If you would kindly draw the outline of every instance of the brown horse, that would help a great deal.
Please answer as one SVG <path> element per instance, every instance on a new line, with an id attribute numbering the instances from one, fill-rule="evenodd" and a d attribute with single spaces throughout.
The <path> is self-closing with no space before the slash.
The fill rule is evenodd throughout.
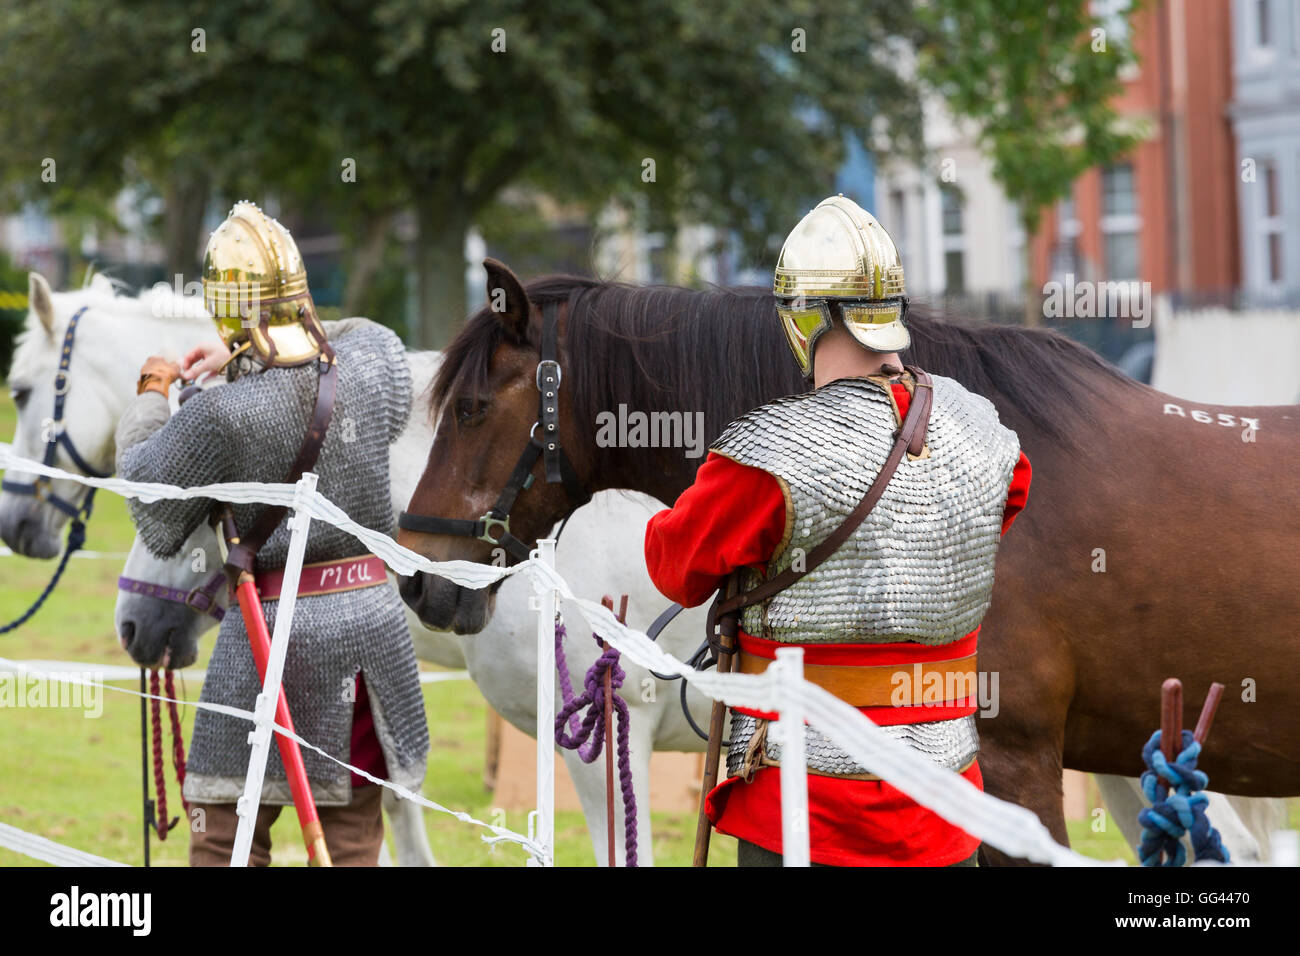
<path id="1" fill-rule="evenodd" d="M 952 324 L 911 312 L 909 363 L 955 379 L 994 402 L 1004 423 L 1016 430 L 1034 469 L 1029 504 L 1000 548 L 993 602 L 981 631 L 980 665 L 999 678 L 999 714 L 981 722 L 981 762 L 987 791 L 1035 810 L 1058 841 L 1065 842 L 1061 767 L 1131 776 L 1141 772 L 1140 748 L 1159 721 L 1159 688 L 1164 677 L 1180 676 L 1188 691 L 1183 724 L 1191 727 L 1204 692 L 1214 680 L 1229 686 L 1202 763 L 1216 791 L 1257 796 L 1300 795 L 1300 591 L 1300 524 L 1296 466 L 1300 459 L 1300 409 L 1294 407 L 1197 408 L 1128 379 L 1091 352 L 1052 331 Z M 619 411 L 702 413 L 709 441 L 731 419 L 766 400 L 803 389 L 766 291 L 645 288 L 570 277 L 541 278 L 525 288 L 505 266 L 488 260 L 489 307 L 474 314 L 448 351 L 430 398 L 443 421 L 409 509 L 412 513 L 476 519 L 492 506 L 537 418 L 540 309 L 560 302 L 560 439 L 586 491 L 631 487 L 670 502 L 690 484 L 699 462 L 676 447 L 605 447 L 597 439 L 597 414 Z M 472 633 L 486 622 L 492 596 L 421 575 L 403 582 L 403 596 L 429 626 Z M 572 507 L 558 484 L 545 484 L 541 466 L 511 512 L 512 533 L 530 544 Z M 433 559 L 489 560 L 494 546 L 467 538 L 402 532 L 401 542 Z"/>

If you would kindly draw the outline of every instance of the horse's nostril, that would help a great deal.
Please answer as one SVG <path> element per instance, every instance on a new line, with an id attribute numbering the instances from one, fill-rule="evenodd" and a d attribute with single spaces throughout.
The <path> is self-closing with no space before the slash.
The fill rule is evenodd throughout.
<path id="1" fill-rule="evenodd" d="M 120 642 L 124 649 L 128 649 L 134 638 L 135 632 L 135 626 L 133 621 L 127 621 L 122 623 L 119 636 Z"/>

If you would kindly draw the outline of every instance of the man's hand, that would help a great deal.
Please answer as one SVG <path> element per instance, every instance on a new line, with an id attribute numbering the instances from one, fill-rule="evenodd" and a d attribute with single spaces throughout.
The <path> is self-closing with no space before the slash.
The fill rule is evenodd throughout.
<path id="1" fill-rule="evenodd" d="M 146 391 L 154 391 L 166 397 L 171 383 L 181 377 L 181 369 L 176 363 L 158 356 L 152 356 L 147 359 L 142 367 L 137 387 L 137 394 L 142 394 Z"/>
<path id="2" fill-rule="evenodd" d="M 196 347 L 186 354 L 181 361 L 181 372 L 188 381 L 196 381 L 206 374 L 214 374 L 228 362 L 231 354 L 222 341 L 212 340 Z"/>

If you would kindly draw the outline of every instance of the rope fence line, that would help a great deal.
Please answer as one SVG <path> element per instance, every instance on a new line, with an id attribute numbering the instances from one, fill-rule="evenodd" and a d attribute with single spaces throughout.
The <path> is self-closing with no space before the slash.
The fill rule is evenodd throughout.
<path id="1" fill-rule="evenodd" d="M 1055 865 L 1105 865 L 1058 845 L 1034 812 L 985 793 L 955 773 L 943 769 L 887 735 L 856 709 L 802 678 L 802 660 L 788 655 L 784 663 L 755 676 L 699 671 L 669 655 L 641 631 L 623 625 L 602 604 L 578 597 L 553 567 L 553 543 L 541 542 L 528 561 L 506 568 L 461 561 L 435 562 L 408 550 L 383 533 L 360 526 L 314 488 L 314 474 L 291 485 L 243 482 L 180 488 L 164 484 L 90 478 L 14 456 L 9 445 L 0 445 L 0 467 L 71 480 L 147 502 L 163 499 L 211 498 L 230 502 L 275 504 L 293 509 L 292 536 L 305 537 L 310 518 L 323 521 L 350 533 L 398 574 L 431 573 L 476 590 L 524 570 L 530 573 L 539 617 L 538 746 L 538 806 L 527 837 L 471 819 L 467 820 L 492 830 L 497 837 L 519 843 L 533 855 L 530 864 L 550 865 L 553 860 L 553 815 L 554 747 L 546 745 L 553 728 L 555 669 L 544 666 L 553 654 L 554 620 L 545 620 L 557 597 L 574 604 L 595 633 L 644 668 L 666 674 L 679 674 L 708 697 L 733 705 L 773 712 L 800 714 L 872 772 L 971 835 L 1012 856 Z M 265 688 L 258 701 L 259 713 L 218 708 L 296 739 L 303 746 L 325 753 L 273 723 L 274 696 Z M 783 800 L 783 833 L 807 835 L 806 775 L 802 775 L 804 800 Z M 401 788 L 362 774 L 427 807 L 460 816 Z M 290 620 L 272 641 L 272 657 L 285 654 Z M 296 593 L 297 576 L 287 567 L 283 593 Z M 804 853 L 787 845 L 788 862 L 798 862 Z M 346 763 L 326 753 L 327 758 L 346 767 Z M 791 819 L 801 809 L 803 819 Z M 286 616 L 282 607 L 276 623 Z"/>
<path id="2" fill-rule="evenodd" d="M 85 674 L 89 673 L 97 675 L 102 681 L 138 681 L 140 668 L 134 667 L 56 660 L 32 659 L 10 662 L 0 659 L 0 673 L 20 673 L 18 669 L 10 667 L 10 663 L 53 674 L 71 672 Z M 419 676 L 420 684 L 430 684 L 471 679 L 467 670 L 449 671 L 420 671 Z M 206 678 L 206 670 L 202 668 L 184 668 L 176 671 L 182 678 L 196 680 L 201 684 Z"/>
<path id="3" fill-rule="evenodd" d="M 376 778 L 367 772 L 336 757 L 278 724 L 273 723 L 272 730 L 297 741 L 301 747 L 312 750 L 338 765 L 396 793 L 400 796 L 421 806 L 453 817 L 463 822 L 489 830 L 493 836 L 483 836 L 484 843 L 494 844 L 505 841 L 517 843 L 531 854 L 541 855 L 541 848 L 526 836 L 506 828 L 479 820 L 467 812 L 453 810 L 399 785 Z M 175 703 L 254 722 L 257 716 L 251 711 L 210 702 L 179 700 L 84 678 L 74 672 L 46 670 L 28 666 L 23 662 L 0 657 L 0 671 L 24 674 L 61 682 L 102 689 L 132 697 Z M 133 674 L 133 679 L 138 678 L 138 668 Z"/>

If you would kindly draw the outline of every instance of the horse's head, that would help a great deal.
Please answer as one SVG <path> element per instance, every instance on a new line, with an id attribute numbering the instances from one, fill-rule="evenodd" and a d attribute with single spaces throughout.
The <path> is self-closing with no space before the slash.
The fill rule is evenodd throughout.
<path id="1" fill-rule="evenodd" d="M 121 645 L 140 666 L 181 668 L 193 664 L 197 657 L 199 637 L 219 622 L 213 608 L 225 609 L 228 605 L 228 592 L 223 579 L 214 581 L 221 572 L 216 532 L 205 522 L 193 533 L 179 552 L 171 558 L 160 558 L 151 554 L 138 537 L 134 542 L 122 572 L 115 612 L 115 624 Z"/>
<path id="2" fill-rule="evenodd" d="M 83 473 L 69 448 L 96 471 L 111 473 L 118 403 L 107 400 L 103 371 L 113 352 L 108 342 L 91 341 L 99 335 L 94 322 L 78 320 L 74 343 L 67 342 L 68 321 L 85 306 L 89 312 L 96 297 L 112 296 L 112 286 L 101 276 L 85 291 L 54 294 L 42 275 L 29 274 L 29 311 L 9 375 L 9 385 L 19 418 L 12 445 L 15 455 L 41 462 L 53 448 L 52 465 Z M 51 558 L 60 552 L 60 530 L 85 500 L 86 488 L 72 481 L 42 479 L 33 474 L 9 470 L 0 499 L 0 538 L 17 553 L 32 557 Z M 71 344 L 66 370 L 60 368 L 60 358 Z M 54 410 L 60 397 L 61 416 Z M 130 378 L 131 369 L 121 373 Z"/>
<path id="3" fill-rule="evenodd" d="M 426 466 L 401 523 L 400 544 L 438 561 L 458 559 L 501 564 L 515 564 L 562 518 L 586 498 L 582 491 L 583 453 L 570 402 L 561 384 L 565 362 L 559 340 L 567 291 L 532 285 L 533 299 L 508 267 L 488 258 L 487 305 L 473 316 L 446 352 L 430 397 L 437 428 Z M 495 588 L 469 590 L 432 575 L 419 573 L 401 581 L 401 595 L 428 628 L 476 634 L 490 619 Z M 546 336 L 544 311 L 555 325 L 554 339 Z M 553 415 L 553 432 L 543 419 Z M 544 350 L 555 362 L 542 362 Z"/>

